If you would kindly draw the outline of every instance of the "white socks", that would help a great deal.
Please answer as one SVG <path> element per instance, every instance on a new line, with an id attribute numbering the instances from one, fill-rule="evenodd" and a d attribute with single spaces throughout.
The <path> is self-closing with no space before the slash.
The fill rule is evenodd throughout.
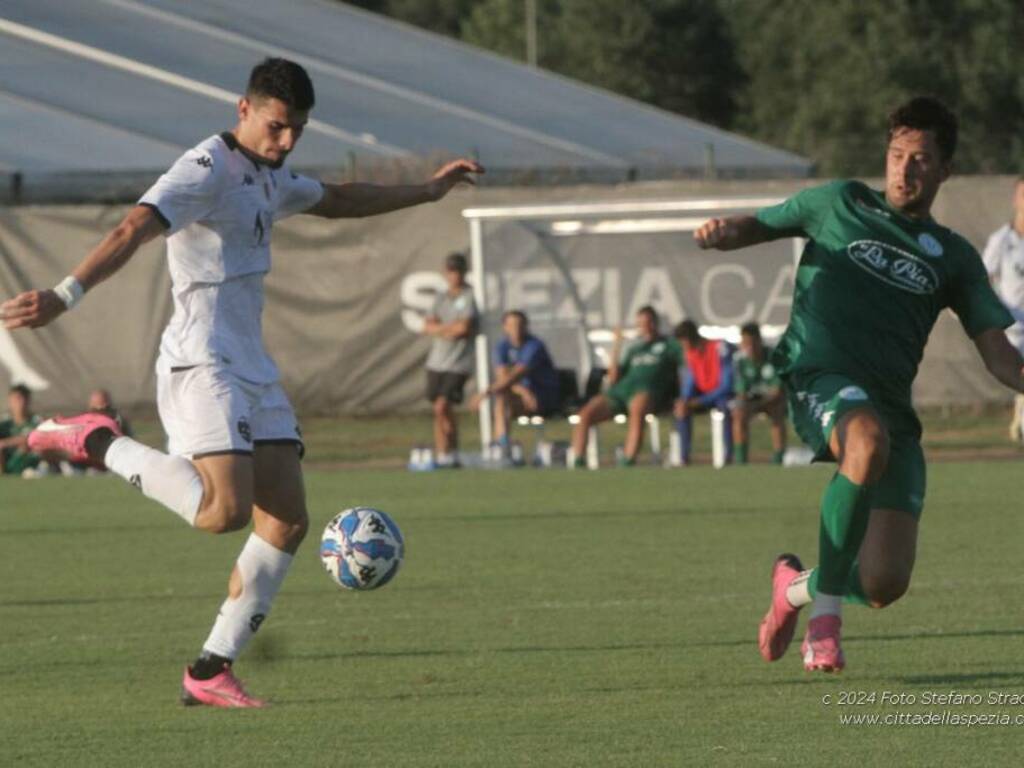
<path id="1" fill-rule="evenodd" d="M 144 495 L 159 502 L 184 519 L 189 525 L 193 525 L 203 498 L 203 485 L 201 477 L 191 462 L 183 457 L 165 454 L 127 437 L 118 437 L 110 444 L 103 461 L 109 469 L 140 489 Z"/>
<path id="2" fill-rule="evenodd" d="M 203 647 L 203 651 L 234 660 L 252 637 L 268 614 L 271 604 L 282 583 L 293 558 L 290 554 L 277 549 L 253 533 L 249 537 L 236 563 L 242 582 L 242 591 L 237 598 L 228 597 L 222 605 L 212 630 Z"/>
<path id="3" fill-rule="evenodd" d="M 823 615 L 833 615 L 837 616 L 841 615 L 843 596 L 829 595 L 818 591 L 812 605 L 810 620 Z"/>
<path id="4" fill-rule="evenodd" d="M 812 598 L 809 591 L 808 582 L 814 570 L 805 570 L 798 575 L 790 584 L 786 590 L 786 600 L 794 607 L 801 607 L 812 602 Z"/>

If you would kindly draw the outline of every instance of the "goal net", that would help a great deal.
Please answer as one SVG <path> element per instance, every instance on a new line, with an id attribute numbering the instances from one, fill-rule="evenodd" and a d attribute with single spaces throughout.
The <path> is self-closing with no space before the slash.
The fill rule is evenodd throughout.
<path id="1" fill-rule="evenodd" d="M 582 386 L 593 367 L 606 367 L 614 329 L 620 325 L 629 337 L 636 311 L 645 304 L 655 307 L 661 318 L 661 331 L 667 334 L 683 318 L 695 319 L 705 336 L 738 341 L 739 325 L 752 321 L 760 323 L 767 341 L 779 336 L 788 320 L 800 240 L 785 239 L 738 251 L 703 251 L 696 246 L 691 233 L 711 217 L 744 214 L 782 201 L 777 198 L 751 197 L 477 208 L 462 211 L 471 228 L 471 281 L 482 320 L 476 342 L 477 387 L 482 389 L 491 383 L 491 354 L 501 334 L 501 316 L 506 310 L 521 310 L 529 317 L 530 331 L 546 343 L 558 368 L 573 368 Z M 480 414 L 481 439 L 485 447 L 491 442 L 490 403 L 483 402 Z"/>

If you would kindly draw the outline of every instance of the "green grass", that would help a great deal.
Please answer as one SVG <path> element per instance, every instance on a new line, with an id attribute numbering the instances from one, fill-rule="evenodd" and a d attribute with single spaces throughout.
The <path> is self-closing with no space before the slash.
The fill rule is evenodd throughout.
<path id="1" fill-rule="evenodd" d="M 1024 665 L 1021 661 L 1019 471 L 1013 463 L 941 464 L 933 468 L 915 579 L 908 596 L 886 611 L 847 610 L 847 672 L 840 678 L 806 675 L 795 652 L 771 666 L 758 659 L 753 636 L 767 599 L 767 573 L 774 553 L 791 548 L 814 560 L 817 500 L 830 470 L 753 467 L 734 469 L 473 472 L 417 474 L 385 471 L 309 472 L 308 485 L 314 532 L 341 506 L 372 503 L 392 512 L 407 536 L 408 558 L 395 582 L 374 594 L 338 591 L 321 571 L 313 539 L 305 543 L 269 619 L 237 668 L 252 690 L 276 702 L 266 711 L 222 711 L 176 705 L 182 667 L 198 650 L 222 598 L 226 574 L 244 538 L 197 533 L 114 477 L 0 482 L 0 765 L 69 766 L 490 766 L 1017 765 L 1022 727 L 857 727 L 838 723 L 843 708 L 822 706 L 821 696 L 846 691 L 1024 691 Z M 951 711 L 1024 714 L 1024 707 L 945 707 Z M 877 704 L 845 711 L 884 712 Z"/>
<path id="2" fill-rule="evenodd" d="M 307 465 L 322 468 L 355 467 L 403 467 L 414 444 L 431 444 L 432 427 L 430 415 L 397 415 L 380 417 L 307 417 L 302 419 L 304 437 L 307 447 Z M 921 412 L 924 429 L 924 447 L 930 460 L 986 457 L 1003 458 L 1019 456 L 1023 450 L 1007 441 L 1010 407 L 989 406 L 984 408 L 926 409 Z M 154 414 L 144 412 L 131 415 L 138 439 L 159 447 L 164 441 L 163 432 Z M 756 420 L 751 431 L 752 461 L 767 461 L 771 452 L 767 421 Z M 477 415 L 462 408 L 458 413 L 463 448 L 479 451 L 479 436 Z M 606 462 L 612 463 L 613 448 L 624 440 L 625 427 L 603 424 L 600 428 L 602 451 Z M 695 420 L 694 449 L 698 461 L 709 462 L 710 439 L 706 434 L 708 419 L 700 417 Z M 569 440 L 572 428 L 563 420 L 556 420 L 545 427 L 545 437 L 552 440 Z M 513 434 L 531 452 L 537 433 L 531 428 L 515 427 Z M 671 418 L 664 418 L 661 425 L 662 443 L 666 447 Z M 795 446 L 800 442 L 791 431 L 789 442 Z M 645 438 L 642 461 L 647 461 L 647 442 Z"/>

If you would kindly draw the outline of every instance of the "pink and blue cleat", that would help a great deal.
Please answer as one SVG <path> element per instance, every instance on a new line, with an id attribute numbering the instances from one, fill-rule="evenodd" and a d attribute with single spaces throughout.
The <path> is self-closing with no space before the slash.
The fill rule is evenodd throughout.
<path id="1" fill-rule="evenodd" d="M 28 436 L 28 446 L 34 452 L 40 454 L 58 454 L 70 462 L 87 462 L 92 461 L 86 449 L 86 439 L 98 430 L 104 429 L 109 430 L 116 436 L 122 435 L 120 428 L 115 420 L 103 414 L 90 412 L 74 417 L 56 417 L 43 421 Z"/>
<path id="2" fill-rule="evenodd" d="M 801 648 L 804 666 L 807 671 L 840 672 L 845 666 L 845 659 L 840 643 L 841 618 L 837 615 L 821 615 L 809 621 L 806 634 Z"/>
<path id="3" fill-rule="evenodd" d="M 760 624 L 758 638 L 760 655 L 767 661 L 776 661 L 784 655 L 793 638 L 800 608 L 790 604 L 786 596 L 787 589 L 796 577 L 803 571 L 803 566 L 795 554 L 782 554 L 776 559 L 772 573 L 772 595 L 771 606 Z"/>
<path id="4" fill-rule="evenodd" d="M 189 668 L 185 669 L 182 686 L 181 701 L 184 706 L 203 705 L 228 708 L 263 708 L 267 702 L 250 696 L 244 689 L 243 685 L 233 674 L 230 665 L 225 664 L 223 671 L 212 678 L 205 680 L 194 679 Z"/>

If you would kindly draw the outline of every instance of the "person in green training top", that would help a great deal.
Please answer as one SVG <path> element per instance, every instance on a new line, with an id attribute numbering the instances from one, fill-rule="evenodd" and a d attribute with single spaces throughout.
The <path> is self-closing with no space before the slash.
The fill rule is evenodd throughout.
<path id="1" fill-rule="evenodd" d="M 602 394 L 596 395 L 584 405 L 579 414 L 580 420 L 574 430 L 572 442 L 575 467 L 585 466 L 585 452 L 590 427 L 613 418 L 616 414 L 628 414 L 627 433 L 622 464 L 626 466 L 634 466 L 643 435 L 645 415 L 669 409 L 678 393 L 678 370 L 682 363 L 681 349 L 675 339 L 660 334 L 658 314 L 652 306 L 643 306 L 636 313 L 637 340 L 620 359 L 621 333 L 617 331 L 610 357 L 608 376 L 611 386 Z"/>
<path id="2" fill-rule="evenodd" d="M 773 356 L 785 387 L 795 429 L 821 460 L 835 460 L 839 467 L 822 497 L 818 568 L 806 571 L 794 555 L 780 555 L 772 572 L 772 604 L 759 629 L 760 655 L 771 662 L 783 656 L 793 636 L 800 607 L 813 604 L 802 650 L 806 670 L 838 671 L 846 665 L 840 642 L 842 600 L 881 608 L 903 596 L 911 579 L 925 490 L 925 464 L 920 442 L 921 426 L 911 403 L 911 387 L 929 334 L 941 310 L 952 308 L 990 372 L 1010 389 L 1022 391 L 1022 358 L 1003 333 L 1013 319 L 991 289 L 980 255 L 964 238 L 934 221 L 929 212 L 941 184 L 949 177 L 957 138 L 957 119 L 939 100 L 919 96 L 898 107 L 889 117 L 884 191 L 876 191 L 857 181 L 837 181 L 801 191 L 780 205 L 763 209 L 755 215 L 709 220 L 694 233 L 700 247 L 730 250 L 780 238 L 809 238 L 799 264 L 790 323 Z"/>
<path id="3" fill-rule="evenodd" d="M 8 404 L 9 412 L 6 417 L 0 421 L 0 473 L 19 476 L 27 469 L 33 469 L 39 464 L 40 457 L 28 449 L 28 434 L 41 422 L 40 418 L 31 412 L 31 391 L 23 385 L 15 385 L 10 388 L 8 395 Z"/>
<path id="4" fill-rule="evenodd" d="M 759 324 L 752 322 L 741 326 L 740 354 L 736 356 L 734 365 L 735 369 L 734 384 L 736 396 L 731 406 L 731 416 L 735 449 L 735 460 L 737 464 L 746 464 L 748 460 L 750 420 L 757 414 L 764 413 L 769 417 L 771 424 L 772 462 L 781 465 L 786 445 L 786 407 L 782 384 L 778 371 L 771 361 L 772 348 L 763 344 Z"/>

